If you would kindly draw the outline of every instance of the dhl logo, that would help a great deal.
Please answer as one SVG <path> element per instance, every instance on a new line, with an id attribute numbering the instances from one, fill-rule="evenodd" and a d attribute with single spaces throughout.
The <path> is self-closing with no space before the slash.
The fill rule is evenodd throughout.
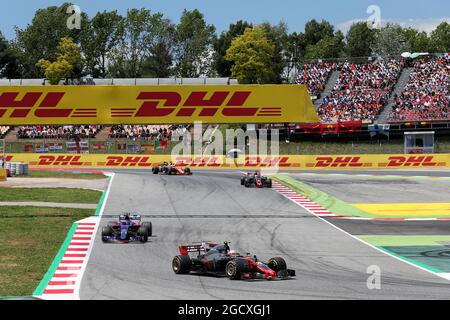
<path id="1" fill-rule="evenodd" d="M 434 156 L 411 156 L 407 157 L 403 156 L 392 156 L 388 158 L 389 162 L 387 163 L 387 167 L 433 167 L 438 166 L 438 163 L 434 161 Z"/>
<path id="2" fill-rule="evenodd" d="M 10 110 L 9 115 L 10 118 L 24 118 L 28 117 L 31 111 L 35 108 L 33 115 L 38 118 L 79 118 L 96 117 L 97 114 L 96 109 L 90 108 L 56 108 L 65 95 L 65 92 L 51 92 L 47 93 L 39 92 L 30 92 L 26 93 L 19 99 L 19 92 L 3 92 L 0 96 L 0 118 L 4 116 L 8 116 L 7 111 Z"/>
<path id="3" fill-rule="evenodd" d="M 363 167 L 364 163 L 360 162 L 361 158 L 362 157 L 356 157 L 351 156 L 347 157 L 317 157 L 316 160 L 314 167 L 322 168 L 331 167 Z"/>
<path id="4" fill-rule="evenodd" d="M 214 117 L 220 111 L 223 116 L 230 117 L 256 116 L 260 117 L 265 116 L 282 116 L 282 107 L 244 107 L 252 92 L 248 91 L 238 91 L 233 93 L 228 91 L 221 91 L 213 92 L 207 99 L 208 92 L 202 91 L 195 91 L 188 94 L 187 98 L 183 98 L 181 94 L 177 92 L 141 92 L 136 99 L 143 102 L 139 109 L 127 108 L 111 108 L 111 117 L 166 117 L 172 115 L 178 117 L 191 117 L 195 115 L 199 117 Z"/>
<path id="5" fill-rule="evenodd" d="M 218 91 L 211 93 L 204 91 L 192 91 L 185 99 L 179 92 L 140 92 L 135 101 L 142 102 L 140 107 L 110 108 L 110 114 L 111 118 L 151 118 L 172 116 L 179 117 L 188 117 L 197 116 L 201 118 L 216 116 L 219 112 L 226 117 L 273 117 L 282 116 L 282 107 L 268 107 L 244 106 L 253 92 L 247 91 L 239 91 L 235 92 L 225 91 Z M 32 115 L 38 118 L 97 118 L 97 108 L 57 108 L 67 92 L 27 92 L 22 95 L 18 92 L 3 92 L 0 96 L 0 117 L 19 118 L 25 118 Z"/>

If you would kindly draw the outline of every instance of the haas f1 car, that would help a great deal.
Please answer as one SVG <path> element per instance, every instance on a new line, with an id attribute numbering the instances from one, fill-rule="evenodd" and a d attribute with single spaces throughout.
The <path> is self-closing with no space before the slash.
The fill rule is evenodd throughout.
<path id="1" fill-rule="evenodd" d="M 262 176 L 260 173 L 256 172 L 254 173 L 247 173 L 241 177 L 241 185 L 242 185 L 248 188 L 253 187 L 253 186 L 259 188 L 272 188 L 272 180 L 266 176 Z"/>
<path id="2" fill-rule="evenodd" d="M 172 164 L 173 163 L 164 162 L 157 166 L 152 168 L 152 173 L 155 174 L 176 175 L 192 175 L 190 168 L 185 168 L 183 169 Z"/>
<path id="3" fill-rule="evenodd" d="M 141 216 L 137 214 L 131 215 L 127 213 L 119 216 L 118 222 L 111 222 L 106 226 L 102 228 L 102 242 L 114 242 L 123 243 L 134 242 L 138 241 L 144 243 L 148 241 L 148 237 L 152 236 L 152 226 L 151 222 L 141 222 Z"/>
<path id="4" fill-rule="evenodd" d="M 285 260 L 280 257 L 271 258 L 266 262 L 259 261 L 256 256 L 242 255 L 231 250 L 228 243 L 218 244 L 208 242 L 196 243 L 198 244 L 181 245 L 179 248 L 180 254 L 174 257 L 172 263 L 173 271 L 177 274 L 185 274 L 192 273 L 220 276 L 226 276 L 232 280 L 260 279 L 273 280 L 277 280 L 288 279 L 295 276 L 295 271 L 287 268 Z M 194 256 L 188 254 L 196 252 Z"/>

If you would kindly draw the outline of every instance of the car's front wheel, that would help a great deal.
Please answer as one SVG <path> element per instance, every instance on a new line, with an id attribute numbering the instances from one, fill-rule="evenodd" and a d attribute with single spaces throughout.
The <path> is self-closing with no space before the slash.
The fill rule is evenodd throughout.
<path id="1" fill-rule="evenodd" d="M 102 240 L 103 242 L 107 242 L 108 241 L 110 236 L 112 235 L 113 231 L 112 227 L 111 226 L 107 226 L 102 228 Z"/>
<path id="2" fill-rule="evenodd" d="M 273 257 L 275 258 L 271 258 L 268 262 L 268 267 L 276 272 L 287 269 L 287 265 L 285 260 L 283 258 L 279 257 Z"/>
<path id="3" fill-rule="evenodd" d="M 138 235 L 140 238 L 140 242 L 144 243 L 148 241 L 148 229 L 146 227 L 142 226 L 138 229 Z"/>

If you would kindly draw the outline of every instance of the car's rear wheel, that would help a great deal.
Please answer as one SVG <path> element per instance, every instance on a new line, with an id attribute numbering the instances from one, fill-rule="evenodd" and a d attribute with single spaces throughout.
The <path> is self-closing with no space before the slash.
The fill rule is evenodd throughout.
<path id="1" fill-rule="evenodd" d="M 140 238 L 140 242 L 144 243 L 148 241 L 148 229 L 145 227 L 141 226 L 138 230 L 138 232 L 137 233 Z"/>
<path id="2" fill-rule="evenodd" d="M 184 173 L 190 175 L 188 174 L 192 174 L 191 173 L 190 167 L 189 169 L 188 167 L 184 169 Z"/>
<path id="3" fill-rule="evenodd" d="M 237 260 L 232 260 L 228 262 L 225 268 L 226 274 L 230 280 L 237 280 L 241 279 L 242 274 L 246 272 L 247 270 L 247 262 L 243 260 L 239 259 L 235 259 Z"/>
<path id="4" fill-rule="evenodd" d="M 250 187 L 250 182 L 249 181 L 245 181 L 244 184 L 245 187 L 248 188 Z"/>
<path id="5" fill-rule="evenodd" d="M 268 262 L 268 267 L 276 272 L 287 269 L 287 265 L 284 259 L 280 257 L 273 257 L 275 258 L 271 258 Z"/>
<path id="6" fill-rule="evenodd" d="M 153 175 L 154 174 L 158 174 L 159 172 L 159 168 L 157 167 L 156 167 L 152 168 Z"/>
<path id="7" fill-rule="evenodd" d="M 266 183 L 266 185 L 268 188 L 272 188 L 272 180 L 270 179 L 268 179 Z"/>
<path id="8" fill-rule="evenodd" d="M 145 222 L 141 225 L 147 228 L 148 233 L 148 237 L 151 237 L 152 235 L 152 223 L 150 222 Z"/>
<path id="9" fill-rule="evenodd" d="M 177 274 L 187 274 L 191 271 L 192 262 L 189 256 L 187 255 L 178 255 L 173 258 L 172 265 L 173 271 Z"/>
<path id="10" fill-rule="evenodd" d="M 112 227 L 108 226 L 102 228 L 102 240 L 103 242 L 107 242 L 108 241 L 110 236 L 113 234 L 113 230 Z"/>

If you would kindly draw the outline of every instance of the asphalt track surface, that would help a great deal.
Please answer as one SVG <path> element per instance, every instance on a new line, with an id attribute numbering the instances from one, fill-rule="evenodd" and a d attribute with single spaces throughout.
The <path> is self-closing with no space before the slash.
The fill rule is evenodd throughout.
<path id="1" fill-rule="evenodd" d="M 145 216 L 144 220 L 152 220 L 154 237 L 146 244 L 102 244 L 100 234 L 101 230 L 97 233 L 94 247 L 82 282 L 80 294 L 81 299 L 189 299 L 352 299 L 450 299 L 450 282 L 380 252 L 354 238 L 324 221 L 311 215 L 273 190 L 246 189 L 239 185 L 239 172 L 194 172 L 194 176 L 162 176 L 139 172 L 120 173 L 115 176 L 106 205 L 102 225 L 111 219 L 108 215 L 116 215 L 122 211 L 137 211 Z M 200 240 L 219 241 L 231 241 L 231 247 L 243 253 L 250 252 L 263 261 L 276 256 L 285 257 L 289 267 L 297 271 L 296 280 L 278 281 L 231 281 L 225 278 L 190 275 L 175 275 L 170 266 L 174 255 L 178 254 L 177 246 L 181 243 Z M 367 268 L 373 265 L 379 266 L 382 273 L 380 290 L 368 290 L 366 283 L 368 277 Z"/>

